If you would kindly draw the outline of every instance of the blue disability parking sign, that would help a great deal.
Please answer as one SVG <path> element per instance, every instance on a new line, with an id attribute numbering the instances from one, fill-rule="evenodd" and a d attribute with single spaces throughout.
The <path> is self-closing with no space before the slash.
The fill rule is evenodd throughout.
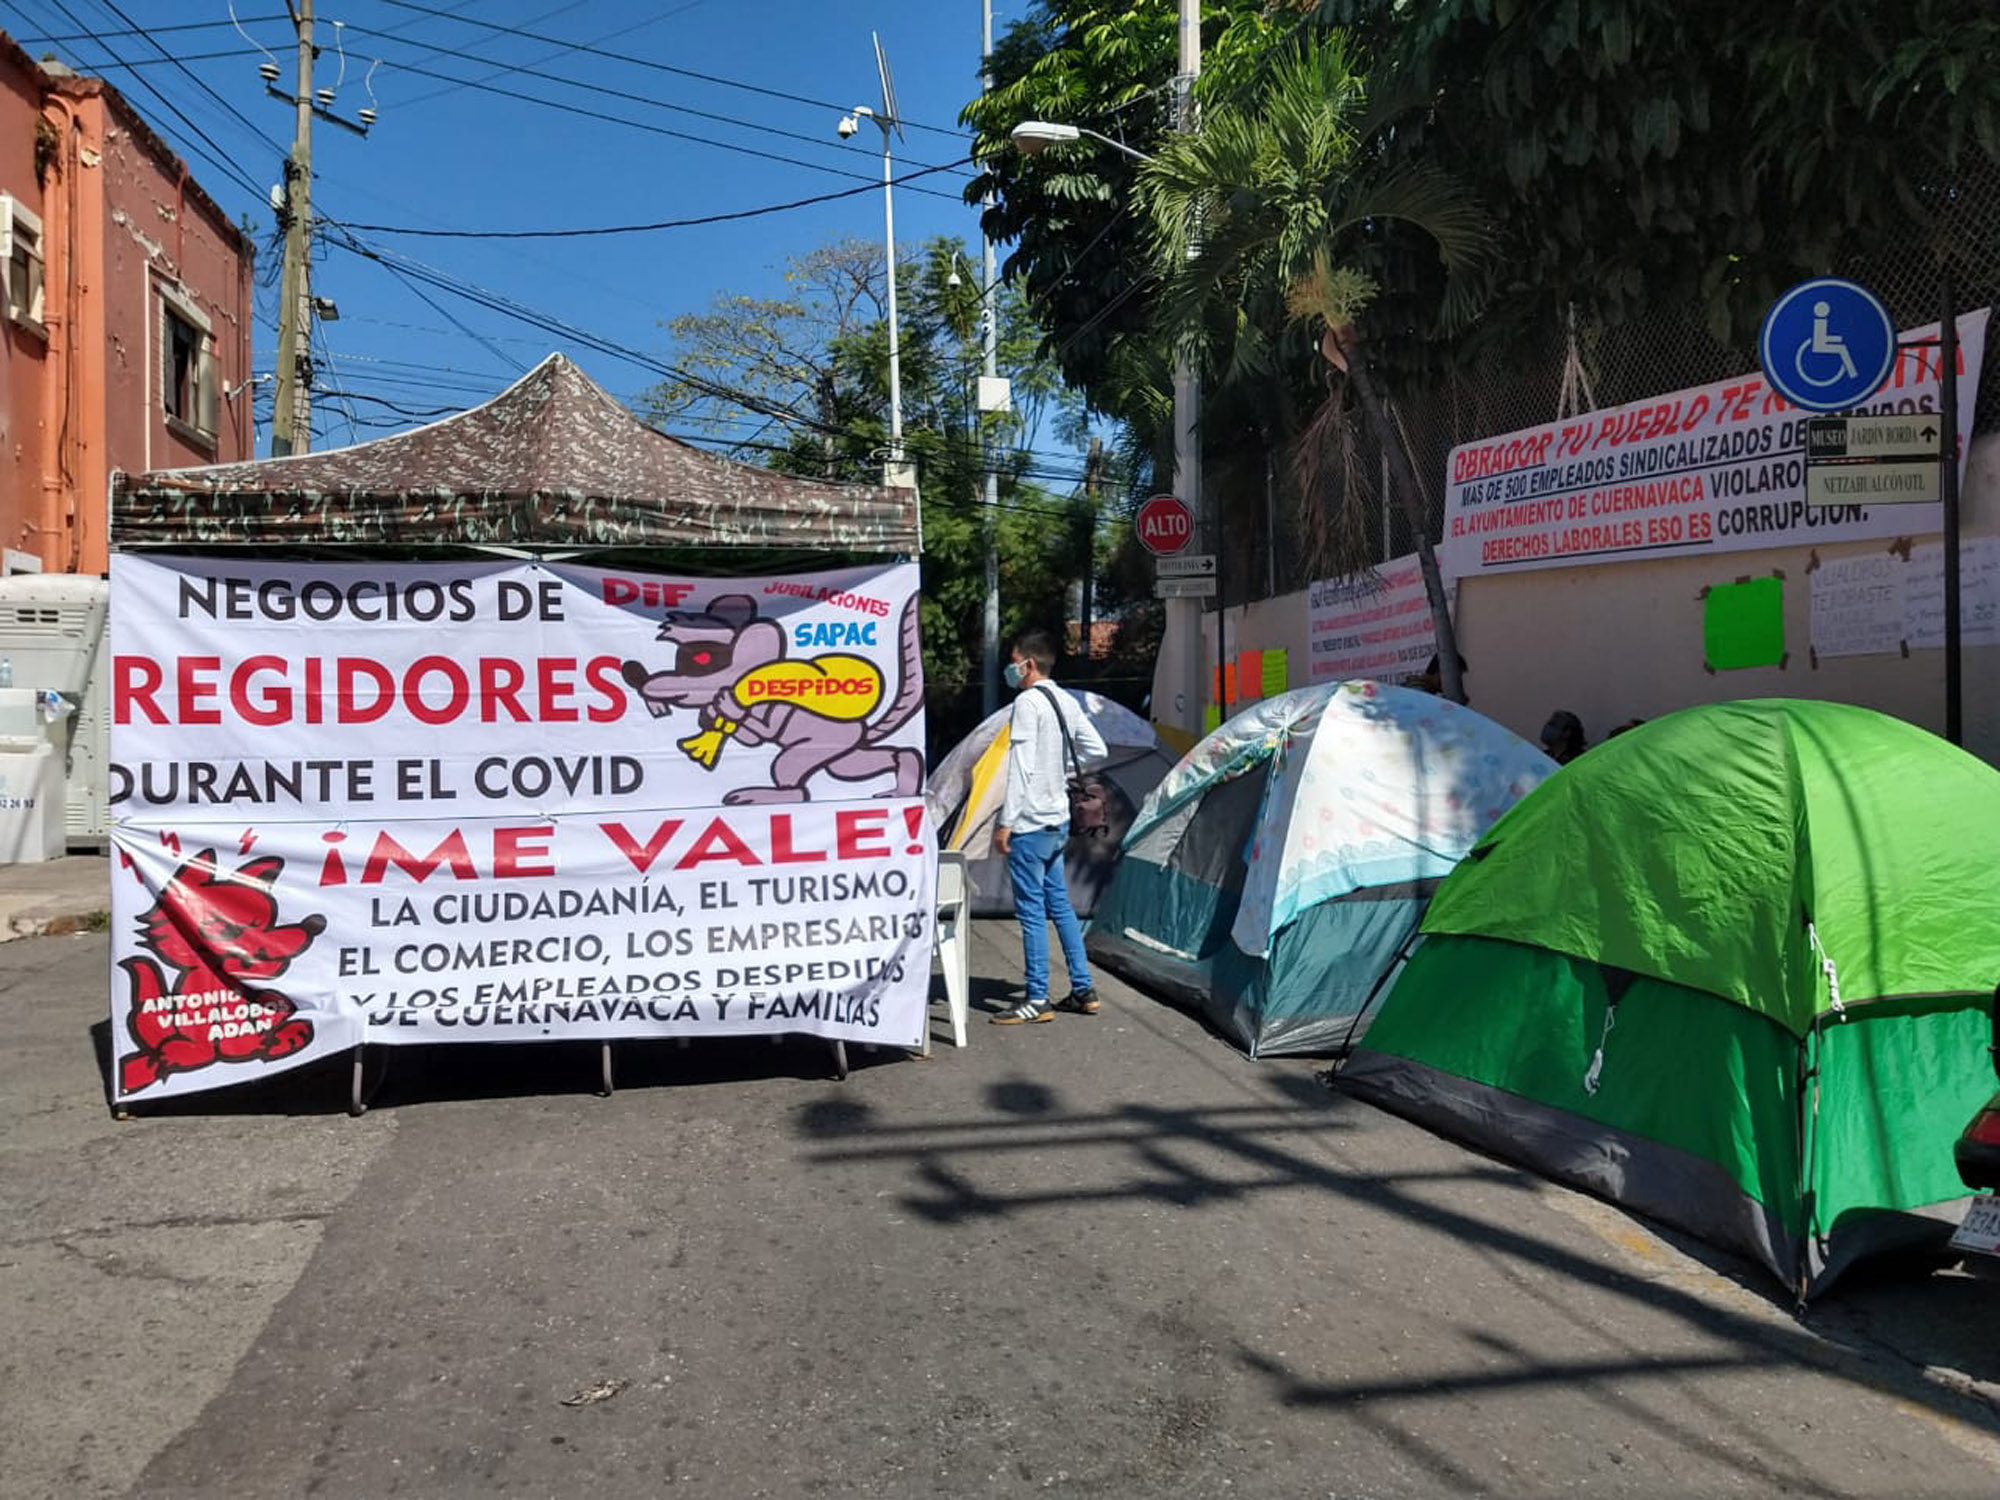
<path id="1" fill-rule="evenodd" d="M 1821 278 L 1799 284 L 1780 296 L 1767 315 L 1760 336 L 1760 359 L 1766 379 L 1777 392 L 1798 407 L 1816 411 L 1845 411 L 1870 397 L 1888 377 L 1896 354 L 1896 329 L 1886 307 L 1872 292 L 1855 282 L 1834 278 Z"/>

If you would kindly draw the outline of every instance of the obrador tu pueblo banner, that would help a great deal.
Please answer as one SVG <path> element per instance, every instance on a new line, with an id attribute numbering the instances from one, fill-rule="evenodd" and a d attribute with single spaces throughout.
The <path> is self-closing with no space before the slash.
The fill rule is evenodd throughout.
<path id="1" fill-rule="evenodd" d="M 923 694 L 914 565 L 778 578 L 704 580 L 531 563 L 312 565 L 117 556 L 112 560 L 113 1052 L 120 1098 L 153 1098 L 217 1087 L 367 1042 L 489 1041 L 793 1032 L 902 1046 L 919 1043 L 924 1026 L 934 911 L 934 842 L 922 801 Z"/>
<path id="2" fill-rule="evenodd" d="M 1683 556 L 1937 532 L 1942 524 L 1940 503 L 1812 506 L 1805 503 L 1805 440 L 1810 414 L 1793 407 L 1754 373 L 1456 447 L 1448 458 L 1446 520 L 1438 559 L 1447 579 L 1658 556 Z M 1906 414 L 1940 411 L 1939 350 L 1905 347 L 1886 382 L 1857 413 Z M 1962 479 L 1984 351 L 1988 309 L 1959 317 L 1958 430 L 1967 437 L 1958 456 Z M 1936 325 L 1903 333 L 1905 343 L 1936 339 Z"/>

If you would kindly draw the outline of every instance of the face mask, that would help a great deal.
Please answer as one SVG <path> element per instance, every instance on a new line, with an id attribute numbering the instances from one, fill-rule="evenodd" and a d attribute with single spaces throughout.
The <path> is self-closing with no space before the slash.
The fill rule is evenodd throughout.
<path id="1" fill-rule="evenodd" d="M 1019 662 L 1009 662 L 1004 669 L 1004 679 L 1009 688 L 1017 690 L 1023 686 L 1026 674 L 1025 665 Z"/>

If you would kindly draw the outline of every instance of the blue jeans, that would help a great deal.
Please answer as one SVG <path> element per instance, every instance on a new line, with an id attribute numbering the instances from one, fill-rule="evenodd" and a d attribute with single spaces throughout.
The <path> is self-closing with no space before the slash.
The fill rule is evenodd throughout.
<path id="1" fill-rule="evenodd" d="M 1011 835 L 1007 862 L 1022 933 L 1026 994 L 1031 1001 L 1048 998 L 1051 971 L 1046 922 L 1053 919 L 1064 954 L 1072 990 L 1091 988 L 1081 926 L 1067 892 L 1064 853 L 1069 831 L 1067 826 Z"/>

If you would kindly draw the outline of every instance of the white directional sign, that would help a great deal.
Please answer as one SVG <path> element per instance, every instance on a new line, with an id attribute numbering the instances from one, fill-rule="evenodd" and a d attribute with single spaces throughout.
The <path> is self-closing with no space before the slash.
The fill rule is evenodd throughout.
<path id="1" fill-rule="evenodd" d="M 1807 505 L 1834 506 L 1935 503 L 1941 498 L 1941 470 L 1937 459 L 1902 462 L 1877 462 L 1811 465 L 1805 471 Z"/>
<path id="2" fill-rule="evenodd" d="M 1217 571 L 1217 558 L 1215 554 L 1180 554 L 1182 555 L 1161 557 L 1156 560 L 1156 576 L 1160 578 L 1187 578 L 1213 576 Z"/>
<path id="3" fill-rule="evenodd" d="M 1814 417 L 1808 420 L 1807 447 L 1808 464 L 1830 460 L 1893 460 L 1937 459 L 1941 453 L 1942 424 L 1935 414 Z"/>
<path id="4" fill-rule="evenodd" d="M 1200 577 L 1169 577 L 1156 580 L 1155 596 L 1162 599 L 1177 598 L 1199 598 L 1214 597 L 1217 591 L 1216 580 L 1213 576 Z"/>
<path id="5" fill-rule="evenodd" d="M 1809 419 L 1806 432 L 1805 503 L 1810 506 L 1838 506 L 1936 503 L 1941 497 L 1942 424 L 1934 414 L 1917 414 L 1817 417 Z"/>

